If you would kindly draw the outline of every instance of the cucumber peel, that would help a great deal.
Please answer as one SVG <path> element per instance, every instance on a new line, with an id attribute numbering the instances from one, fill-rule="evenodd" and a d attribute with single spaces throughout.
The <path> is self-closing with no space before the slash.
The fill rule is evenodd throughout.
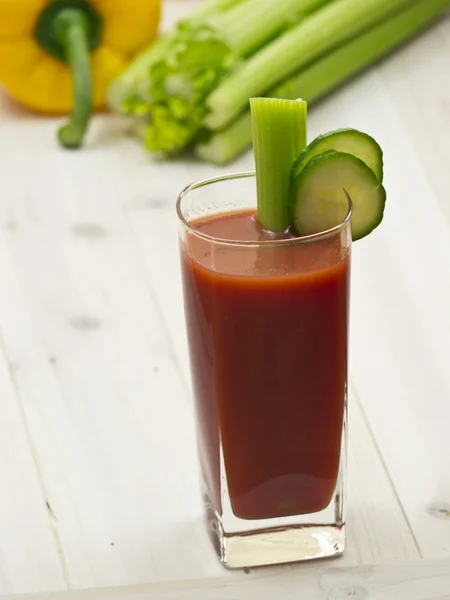
<path id="1" fill-rule="evenodd" d="M 352 154 L 364 162 L 374 173 L 380 183 L 383 178 L 383 153 L 378 143 L 369 135 L 355 129 L 340 129 L 319 136 L 309 144 L 299 156 L 295 162 L 292 169 L 293 174 L 296 175 L 302 170 L 313 157 L 331 150 Z"/>
<path id="2" fill-rule="evenodd" d="M 289 215 L 291 224 L 296 234 L 303 236 L 322 232 L 332 228 L 343 222 L 348 214 L 349 206 L 347 192 L 352 202 L 351 228 L 353 241 L 363 238 L 376 228 L 382 220 L 386 201 L 386 191 L 378 178 L 365 162 L 353 154 L 333 150 L 329 150 L 310 159 L 300 172 L 292 168 L 289 204 Z"/>

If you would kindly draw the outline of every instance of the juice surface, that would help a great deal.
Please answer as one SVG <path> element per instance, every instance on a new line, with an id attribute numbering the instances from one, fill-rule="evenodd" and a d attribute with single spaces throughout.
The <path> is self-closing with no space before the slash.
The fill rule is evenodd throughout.
<path id="1" fill-rule="evenodd" d="M 332 499 L 338 477 L 347 375 L 347 334 L 349 267 L 348 248 L 344 248 L 339 236 L 304 244 L 263 247 L 238 247 L 212 243 L 194 236 L 188 236 L 182 248 L 182 261 L 185 303 L 193 380 L 197 411 L 199 451 L 205 481 L 215 509 L 221 514 L 219 446 L 221 441 L 231 507 L 236 516 L 243 519 L 263 519 L 317 512 L 326 508 Z M 259 242 L 267 236 L 258 228 L 252 212 L 243 211 L 206 218 L 193 223 L 197 231 L 218 238 Z"/>

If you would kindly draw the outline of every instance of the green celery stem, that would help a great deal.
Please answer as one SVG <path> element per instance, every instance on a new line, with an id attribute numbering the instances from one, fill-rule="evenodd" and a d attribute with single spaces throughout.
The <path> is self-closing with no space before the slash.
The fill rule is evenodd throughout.
<path id="1" fill-rule="evenodd" d="M 89 44 L 89 22 L 85 14 L 80 10 L 68 8 L 60 11 L 55 20 L 54 25 L 56 36 L 64 49 L 66 61 L 71 68 L 74 88 L 74 107 L 68 122 L 59 129 L 58 137 L 62 146 L 69 149 L 75 149 L 81 146 L 91 117 L 93 105 L 93 88 L 92 73 Z"/>
<path id="2" fill-rule="evenodd" d="M 192 18 L 198 19 L 206 17 L 213 14 L 228 10 L 229 9 L 237 4 L 241 4 L 246 2 L 249 0 L 210 0 L 201 2 L 195 9 L 192 14 Z"/>
<path id="3" fill-rule="evenodd" d="M 418 0 L 411 6 L 319 59 L 287 80 L 269 93 L 271 97 L 286 98 L 295 98 L 301 96 L 310 104 L 318 100 L 344 82 L 386 55 L 437 19 L 450 5 L 450 0 Z M 248 148 L 252 141 L 251 118 L 250 110 L 246 112 L 222 131 L 213 134 L 207 142 L 196 146 L 196 155 L 204 161 L 220 165 L 227 164 Z"/>
<path id="4" fill-rule="evenodd" d="M 286 27 L 289 18 L 296 22 L 300 20 L 306 15 L 315 11 L 332 0 L 249 0 L 239 4 L 223 14 L 213 16 L 210 20 L 211 25 L 216 26 L 235 55 L 240 56 L 246 56 L 263 45 Z"/>
<path id="5" fill-rule="evenodd" d="M 263 93 L 287 77 L 319 56 L 366 30 L 411 4 L 411 0 L 335 0 L 301 21 L 298 25 L 263 48 L 220 84 L 210 95 L 207 100 L 207 106 L 210 111 L 205 120 L 205 126 L 212 130 L 220 130 L 235 119 L 247 106 L 249 98 Z"/>
<path id="6" fill-rule="evenodd" d="M 150 69 L 156 63 L 164 59 L 176 34 L 172 32 L 168 34 L 163 34 L 137 55 L 122 73 L 110 84 L 107 94 L 107 102 L 109 107 L 117 113 L 128 114 L 124 107 L 127 100 L 134 95 L 146 101 L 150 101 L 150 90 L 151 86 L 150 75 Z M 209 18 L 238 4 L 244 3 L 249 0 L 209 0 L 201 3 L 193 11 L 181 24 L 188 24 Z"/>
<path id="7" fill-rule="evenodd" d="M 289 228 L 288 208 L 290 173 L 294 161 L 300 153 L 306 146 L 306 128 L 307 104 L 301 100 L 288 100 L 268 98 L 252 98 L 250 102 L 251 106 L 257 187 L 257 211 L 259 223 L 263 229 L 275 233 L 285 232 Z"/>
<path id="8" fill-rule="evenodd" d="M 197 157 L 204 161 L 219 165 L 226 165 L 243 152 L 248 149 L 251 144 L 252 138 L 252 124 L 250 111 L 248 111 L 224 130 L 219 132 L 215 132 L 208 140 L 195 146 L 195 153 Z"/>
<path id="9" fill-rule="evenodd" d="M 110 85 L 107 92 L 107 102 L 109 107 L 118 113 L 127 113 L 124 109 L 124 105 L 127 99 L 135 94 L 144 99 L 149 99 L 149 94 L 150 86 L 149 75 L 150 67 L 164 57 L 172 41 L 172 37 L 166 34 L 159 37 L 147 48 L 135 57 L 131 63 Z"/>

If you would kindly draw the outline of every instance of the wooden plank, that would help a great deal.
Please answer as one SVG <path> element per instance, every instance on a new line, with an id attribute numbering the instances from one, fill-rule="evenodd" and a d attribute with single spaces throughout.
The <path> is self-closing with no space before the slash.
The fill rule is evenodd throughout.
<path id="1" fill-rule="evenodd" d="M 0 593 L 19 593 L 43 591 L 50 589 L 64 589 L 67 583 L 64 560 L 60 553 L 59 541 L 53 516 L 46 503 L 47 499 L 46 490 L 41 477 L 41 464 L 36 454 L 31 434 L 23 412 L 14 376 L 16 365 L 5 357 L 2 339 L 0 345 L 0 400 L 1 404 L 0 423 Z M 11 104 L 0 92 L 0 197 L 3 205 L 6 198 L 13 202 L 16 188 L 26 165 L 10 165 L 7 158 L 11 148 L 11 132 L 25 123 L 31 122 L 30 114 Z M 5 297 L 5 264 L 11 259 L 9 241 L 15 226 L 6 212 L 0 216 L 0 300 Z M 5 176 L 10 167 L 12 172 Z M 8 318 L 7 312 L 3 317 Z"/>
<path id="2" fill-rule="evenodd" d="M 442 150 L 447 144 L 447 129 L 437 106 L 450 96 L 450 85 L 439 76 L 435 63 L 441 64 L 444 56 L 450 67 L 444 44 L 437 48 L 434 38 L 440 39 L 438 28 L 427 37 L 435 52 L 403 54 L 403 84 L 394 86 L 386 81 L 384 68 L 377 79 L 379 95 L 372 108 L 378 112 L 377 131 L 382 141 L 386 139 L 386 181 L 390 196 L 385 222 L 378 232 L 359 245 L 354 255 L 353 291 L 352 368 L 355 384 L 382 454 L 389 467 L 394 485 L 424 557 L 450 556 L 450 473 L 448 467 L 450 448 L 447 424 L 450 417 L 448 366 L 448 341 L 450 334 L 450 282 L 448 278 L 450 271 L 450 203 L 447 191 L 439 182 L 448 180 L 448 163 Z M 409 96 L 420 108 L 412 121 L 405 94 L 398 91 L 401 86 L 409 87 Z M 424 106 L 415 92 L 420 80 L 431 99 Z M 436 75 L 434 80 L 421 78 L 427 67 Z M 417 48 L 423 48 L 424 40 L 418 40 Z M 419 132 L 425 146 L 418 143 Z M 428 154 L 427 162 L 423 163 L 424 152 Z M 434 118 L 433 129 L 427 125 Z"/>
<path id="3" fill-rule="evenodd" d="M 1 402 L 0 437 L 0 593 L 23 593 L 65 588 L 64 565 L 58 552 L 58 542 L 53 525 L 53 518 L 46 505 L 46 495 L 39 477 L 39 466 L 33 453 L 33 448 L 27 427 L 23 421 L 23 417 L 10 374 L 2 353 L 0 353 L 0 394 Z"/>
<path id="4" fill-rule="evenodd" d="M 108 176 L 116 161 L 122 160 L 120 152 L 85 153 L 75 156 L 48 148 L 45 154 L 35 157 L 33 133 L 29 131 L 11 149 L 4 169 L 13 173 L 6 179 L 7 192 L 0 211 L 1 218 L 16 223 L 10 235 L 9 252 L 1 258 L 2 292 L 0 300 L 0 322 L 9 358 L 15 365 L 15 378 L 53 513 L 72 586 L 88 586 L 209 575 L 221 571 L 202 526 L 197 483 L 197 466 L 190 408 L 178 369 L 152 297 L 152 291 L 141 270 L 139 257 L 123 226 L 122 205 L 128 198 L 126 170 L 121 178 Z M 27 179 L 19 182 L 13 172 L 20 164 L 29 164 Z M 129 158 L 137 172 L 145 162 Z M 45 195 L 30 192 L 45 187 Z"/>
<path id="5" fill-rule="evenodd" d="M 448 600 L 450 596 L 450 564 L 446 562 L 428 562 L 422 561 L 418 563 L 402 563 L 379 566 L 349 567 L 344 568 L 307 565 L 296 569 L 282 569 L 262 570 L 247 576 L 240 575 L 227 579 L 222 578 L 118 588 L 111 588 L 25 596 L 1 597 L 1 600 L 142 600 L 149 598 L 155 600 L 245 600 L 251 596 L 260 600 L 296 600 L 301 597 L 310 600 L 345 600 L 349 598 L 356 600 Z"/>
<path id="6" fill-rule="evenodd" d="M 426 174 L 430 186 L 440 204 L 443 213 L 450 224 L 450 203 L 448 199 L 448 165 L 450 161 L 450 149 L 447 139 L 447 133 L 450 129 L 450 86 L 447 78 L 441 76 L 450 69 L 450 12 L 447 17 L 425 35 L 421 36 L 406 52 L 397 55 L 383 65 L 381 72 L 386 91 L 394 101 L 396 108 L 396 116 L 414 149 L 417 158 Z"/>

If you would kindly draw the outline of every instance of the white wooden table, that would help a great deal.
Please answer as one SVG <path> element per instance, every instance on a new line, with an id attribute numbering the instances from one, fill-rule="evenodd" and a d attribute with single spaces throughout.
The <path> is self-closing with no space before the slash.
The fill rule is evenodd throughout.
<path id="1" fill-rule="evenodd" d="M 191 590 L 216 585 L 218 598 L 244 598 L 259 588 L 261 598 L 294 597 L 292 589 L 309 591 L 311 598 L 388 598 L 377 586 L 417 577 L 426 583 L 408 583 L 395 598 L 450 598 L 450 77 L 450 18 L 446 19 L 404 50 L 311 110 L 310 136 L 340 126 L 353 126 L 371 132 L 384 147 L 389 202 L 383 226 L 354 247 L 351 334 L 351 378 L 348 549 L 344 557 L 329 563 L 257 571 L 249 576 L 222 570 L 204 532 L 201 516 L 177 250 L 174 204 L 178 192 L 187 182 L 217 173 L 220 169 L 195 163 L 152 163 L 134 140 L 123 136 L 124 122 L 113 117 L 97 116 L 83 152 L 65 152 L 57 146 L 54 135 L 58 120 L 37 119 L 0 98 L 0 595 L 196 579 Z M 162 598 L 190 598 L 183 585 L 136 588 L 132 597 L 159 590 Z M 407 566 L 348 570 L 352 565 L 387 564 L 398 561 Z M 351 572 L 370 583 L 351 588 L 345 578 Z M 244 578 L 245 596 L 221 590 L 224 579 L 233 591 Z M 252 165 L 250 153 L 232 168 L 240 171 Z M 333 575 L 347 594 L 312 590 L 332 590 Z M 169 7 L 168 19 L 179 13 L 180 5 Z M 207 590 L 197 597 L 213 598 Z"/>

